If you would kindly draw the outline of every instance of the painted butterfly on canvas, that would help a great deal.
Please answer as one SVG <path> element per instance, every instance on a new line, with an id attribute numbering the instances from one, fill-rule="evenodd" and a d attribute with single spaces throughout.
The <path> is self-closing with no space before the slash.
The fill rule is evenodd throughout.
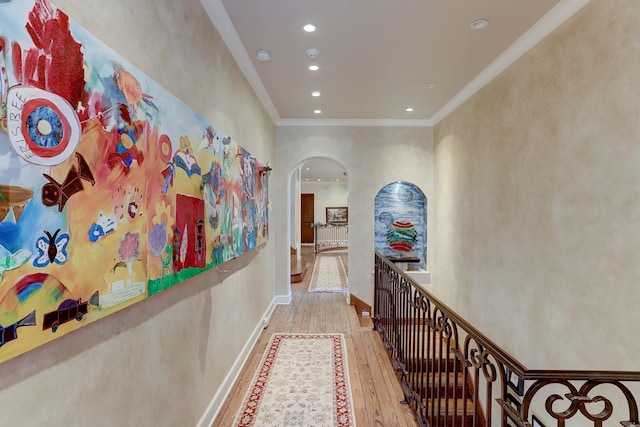
<path id="1" fill-rule="evenodd" d="M 57 229 L 53 235 L 45 230 L 44 235 L 38 238 L 36 242 L 36 247 L 38 251 L 38 254 L 33 262 L 34 267 L 45 267 L 51 263 L 64 264 L 68 258 L 68 254 L 66 250 L 70 237 L 68 233 L 59 234 L 61 230 Z"/>

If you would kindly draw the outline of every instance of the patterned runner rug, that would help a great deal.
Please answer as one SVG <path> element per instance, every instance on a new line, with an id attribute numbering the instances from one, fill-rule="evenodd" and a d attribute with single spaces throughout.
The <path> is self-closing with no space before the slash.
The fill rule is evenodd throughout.
<path id="1" fill-rule="evenodd" d="M 355 418 L 348 375 L 345 342 L 343 334 L 273 334 L 239 412 L 234 423 L 236 427 L 262 426 L 277 427 L 348 427 L 355 426 Z"/>
<path id="2" fill-rule="evenodd" d="M 321 254 L 316 257 L 308 291 L 311 292 L 347 292 L 347 275 L 341 254 Z"/>

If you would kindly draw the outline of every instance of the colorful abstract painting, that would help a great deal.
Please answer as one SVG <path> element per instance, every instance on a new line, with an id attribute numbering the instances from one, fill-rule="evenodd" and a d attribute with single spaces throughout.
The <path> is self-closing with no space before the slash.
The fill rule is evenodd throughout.
<path id="1" fill-rule="evenodd" d="M 46 0 L 20 0 L 0 6 L 0 302 L 0 362 L 9 359 L 241 255 L 267 242 L 268 236 L 268 168 L 217 127 L 202 118 L 164 88 L 99 41 Z"/>
<path id="2" fill-rule="evenodd" d="M 418 187 L 411 183 L 399 181 L 388 184 L 379 191 L 375 199 L 374 249 L 379 252 L 397 257 L 410 254 L 420 259 L 419 263 L 411 264 L 412 268 L 425 269 L 427 261 L 426 251 L 427 239 L 427 201 L 425 195 Z"/>

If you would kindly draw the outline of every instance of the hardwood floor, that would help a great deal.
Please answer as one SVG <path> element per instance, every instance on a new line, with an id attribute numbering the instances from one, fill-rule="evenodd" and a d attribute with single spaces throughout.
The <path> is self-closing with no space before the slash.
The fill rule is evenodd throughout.
<path id="1" fill-rule="evenodd" d="M 404 397 L 385 349 L 377 332 L 373 331 L 371 319 L 362 319 L 357 316 L 354 307 L 346 304 L 346 295 L 341 293 L 327 293 L 321 292 L 311 293 L 307 291 L 315 259 L 313 247 L 304 246 L 301 255 L 308 271 L 302 282 L 292 284 L 292 304 L 285 306 L 281 305 L 276 308 L 269 325 L 262 333 L 242 372 L 213 424 L 214 427 L 230 427 L 233 422 L 272 334 L 280 332 L 321 333 L 344 333 L 346 341 L 348 366 L 357 426 L 362 427 L 376 426 L 385 427 L 415 427 L 417 423 L 407 405 L 400 404 Z"/>

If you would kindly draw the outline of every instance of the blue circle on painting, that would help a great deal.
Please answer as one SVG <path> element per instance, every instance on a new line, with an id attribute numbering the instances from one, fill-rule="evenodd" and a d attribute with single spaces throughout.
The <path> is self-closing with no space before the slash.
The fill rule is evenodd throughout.
<path id="1" fill-rule="evenodd" d="M 25 123 L 28 134 L 32 142 L 42 148 L 55 148 L 60 144 L 64 136 L 64 129 L 63 124 L 57 112 L 48 106 L 44 105 L 36 108 L 26 118 Z M 39 128 L 43 122 L 48 130 L 42 133 Z"/>
<path id="2" fill-rule="evenodd" d="M 410 202 L 413 198 L 413 193 L 410 189 L 405 186 L 402 186 L 397 189 L 397 197 L 401 202 L 406 203 Z"/>
<path id="3" fill-rule="evenodd" d="M 393 224 L 394 220 L 393 216 L 390 212 L 386 211 L 381 213 L 380 213 L 378 217 L 378 220 L 384 224 L 388 227 L 389 227 Z"/>

